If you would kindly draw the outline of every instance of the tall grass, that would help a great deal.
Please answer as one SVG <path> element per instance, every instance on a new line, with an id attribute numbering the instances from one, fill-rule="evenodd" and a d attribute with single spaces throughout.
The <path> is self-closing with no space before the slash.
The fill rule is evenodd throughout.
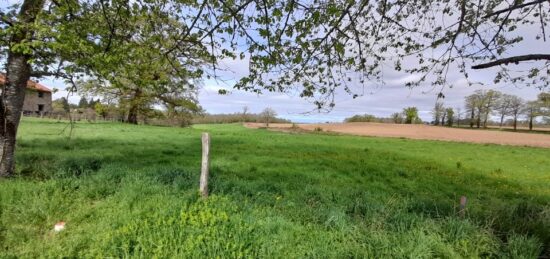
<path id="1" fill-rule="evenodd" d="M 71 140 L 59 134 L 65 125 L 54 121 L 27 119 L 22 124 L 18 144 L 18 177 L 0 181 L 0 257 L 229 257 L 277 257 L 282 258 L 325 257 L 372 257 L 445 258 L 480 257 L 534 258 L 548 253 L 550 238 L 550 149 L 457 143 L 313 134 L 288 134 L 263 130 L 246 129 L 238 125 L 198 125 L 187 129 L 127 125 L 112 123 L 78 123 Z M 200 160 L 200 134 L 203 130 L 212 134 L 211 167 L 211 196 L 205 200 L 198 196 Z M 467 213 L 463 219 L 458 214 L 458 199 L 463 195 L 468 197 Z M 53 225 L 60 220 L 67 221 L 66 229 L 59 233 L 53 233 Z"/>

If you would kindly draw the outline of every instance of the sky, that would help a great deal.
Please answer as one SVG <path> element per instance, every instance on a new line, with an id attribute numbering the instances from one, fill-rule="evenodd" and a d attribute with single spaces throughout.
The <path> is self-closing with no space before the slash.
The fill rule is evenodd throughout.
<path id="1" fill-rule="evenodd" d="M 395 112 L 399 112 L 405 107 L 414 106 L 418 108 L 421 119 L 425 121 L 430 121 L 432 116 L 431 111 L 437 99 L 439 88 L 435 89 L 427 83 L 419 87 L 411 89 L 403 86 L 409 77 L 406 75 L 386 77 L 386 85 L 380 86 L 365 87 L 363 95 L 355 99 L 341 91 L 336 93 L 336 105 L 330 112 L 317 112 L 313 104 L 292 93 L 267 93 L 260 95 L 253 93 L 230 88 L 236 79 L 220 80 L 206 80 L 199 93 L 199 102 L 206 112 L 214 114 L 219 113 L 230 113 L 241 112 L 244 106 L 249 107 L 249 112 L 258 113 L 267 107 L 274 109 L 280 117 L 299 123 L 342 122 L 344 118 L 359 114 L 370 114 L 381 117 L 388 117 Z M 526 87 L 506 85 L 500 86 L 490 84 L 494 75 L 495 71 L 488 70 L 475 73 L 477 77 L 483 78 L 488 84 L 484 86 L 468 86 L 465 80 L 457 73 L 452 75 L 454 87 L 444 89 L 445 98 L 441 100 L 446 107 L 463 108 L 464 97 L 471 94 L 478 89 L 492 89 L 519 96 L 526 100 L 534 100 L 541 91 L 533 87 Z M 54 94 L 54 99 L 66 96 L 66 92 L 61 90 L 66 87 L 60 80 L 43 79 L 39 82 L 51 88 L 56 88 L 60 90 Z M 70 97 L 72 103 L 77 103 L 80 98 L 77 94 Z M 217 94 L 219 89 L 226 89 L 230 93 L 223 95 Z M 228 62 L 236 66 L 246 67 L 239 62 Z"/>
<path id="2" fill-rule="evenodd" d="M 386 84 L 382 86 L 365 86 L 363 95 L 355 99 L 344 91 L 337 91 L 335 99 L 336 106 L 329 112 L 316 112 L 313 104 L 292 93 L 269 93 L 261 95 L 237 90 L 231 90 L 227 83 L 211 81 L 206 81 L 204 86 L 199 95 L 200 104 L 210 113 L 227 113 L 240 112 L 244 106 L 248 106 L 251 112 L 259 112 L 267 107 L 273 108 L 280 117 L 288 119 L 294 122 L 306 123 L 329 122 L 339 122 L 356 114 L 370 114 L 380 117 L 388 117 L 395 112 L 400 112 L 404 107 L 414 106 L 418 108 L 421 119 L 425 121 L 430 121 L 432 117 L 431 111 L 436 101 L 440 88 L 435 89 L 428 83 L 412 89 L 403 86 L 409 79 L 411 75 L 395 75 L 391 73 L 385 77 Z M 495 71 L 483 71 L 470 76 L 482 78 L 489 85 L 479 86 L 469 86 L 460 73 L 452 73 L 450 77 L 454 87 L 442 89 L 445 96 L 441 101 L 448 107 L 463 109 L 464 97 L 471 94 L 478 89 L 492 89 L 519 96 L 526 100 L 534 100 L 541 91 L 532 87 L 527 87 L 504 85 L 499 86 L 491 84 Z M 218 95 L 218 89 L 230 89 L 230 95 Z"/>
<path id="3" fill-rule="evenodd" d="M 370 114 L 382 117 L 389 117 L 392 113 L 401 111 L 405 107 L 414 106 L 418 108 L 421 119 L 425 121 L 431 121 L 431 112 L 440 89 L 433 89 L 428 83 L 412 89 L 403 86 L 410 79 L 410 75 L 390 71 L 384 72 L 385 85 L 368 85 L 364 88 L 354 88 L 365 93 L 355 99 L 341 90 L 336 92 L 336 106 L 329 112 L 317 112 L 313 104 L 292 93 L 268 93 L 260 95 L 231 88 L 232 84 L 248 72 L 248 60 L 244 60 L 230 60 L 222 61 L 221 67 L 225 66 L 229 71 L 224 72 L 221 80 L 205 80 L 199 94 L 199 102 L 207 113 L 230 113 L 241 112 L 244 106 L 249 107 L 249 112 L 258 113 L 267 107 L 274 109 L 280 117 L 296 122 L 305 123 L 328 122 L 341 122 L 344 118 L 359 114 Z M 471 94 L 478 89 L 494 89 L 502 92 L 519 96 L 526 100 L 533 100 L 541 91 L 537 88 L 508 85 L 491 85 L 496 69 L 487 69 L 478 71 L 469 70 L 472 81 L 484 82 L 485 86 L 468 86 L 462 75 L 456 71 L 451 71 L 448 77 L 454 88 L 443 88 L 445 106 L 454 108 L 463 107 L 464 97 Z M 507 55 L 513 55 L 537 53 L 546 53 L 550 46 L 550 41 L 545 42 L 534 40 L 534 33 L 523 31 L 526 35 L 525 40 L 517 47 L 508 51 Z M 45 78 L 39 82 L 51 88 L 56 88 L 60 90 L 54 94 L 54 99 L 66 96 L 65 87 L 62 81 Z M 18 1 L 10 0 L 0 0 L 0 7 Z M 77 95 L 72 95 L 69 100 L 75 103 L 81 98 Z M 227 89 L 230 94 L 222 95 L 218 94 L 219 89 Z"/>

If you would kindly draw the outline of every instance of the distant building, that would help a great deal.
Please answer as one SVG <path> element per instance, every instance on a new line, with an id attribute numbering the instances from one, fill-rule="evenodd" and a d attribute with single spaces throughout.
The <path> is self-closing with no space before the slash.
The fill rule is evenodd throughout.
<path id="1" fill-rule="evenodd" d="M 52 111 L 52 91 L 47 87 L 41 84 L 31 80 L 28 80 L 27 85 L 24 102 L 23 109 L 23 114 L 28 115 L 36 115 L 47 114 Z M 3 90 L 3 87 L 6 81 L 6 78 L 5 74 L 0 73 L 0 86 Z"/>

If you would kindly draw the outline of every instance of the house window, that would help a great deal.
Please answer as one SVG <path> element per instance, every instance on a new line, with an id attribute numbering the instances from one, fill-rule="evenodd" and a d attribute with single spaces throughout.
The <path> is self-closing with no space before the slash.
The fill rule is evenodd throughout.
<path id="1" fill-rule="evenodd" d="M 44 105 L 43 104 L 39 104 L 38 107 L 38 111 L 40 112 L 44 111 Z"/>
<path id="2" fill-rule="evenodd" d="M 39 98 L 43 98 L 44 97 L 44 93 L 42 92 L 38 92 L 38 96 Z"/>

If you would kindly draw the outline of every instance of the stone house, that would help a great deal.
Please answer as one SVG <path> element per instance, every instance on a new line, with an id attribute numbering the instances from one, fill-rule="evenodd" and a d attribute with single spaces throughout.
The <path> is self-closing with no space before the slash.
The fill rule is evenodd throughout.
<path id="1" fill-rule="evenodd" d="M 52 110 L 52 91 L 47 87 L 35 81 L 30 80 L 27 82 L 27 86 L 23 108 L 23 114 L 28 115 L 44 115 L 49 114 Z M 6 79 L 5 74 L 0 73 L 0 86 L 4 86 Z"/>

